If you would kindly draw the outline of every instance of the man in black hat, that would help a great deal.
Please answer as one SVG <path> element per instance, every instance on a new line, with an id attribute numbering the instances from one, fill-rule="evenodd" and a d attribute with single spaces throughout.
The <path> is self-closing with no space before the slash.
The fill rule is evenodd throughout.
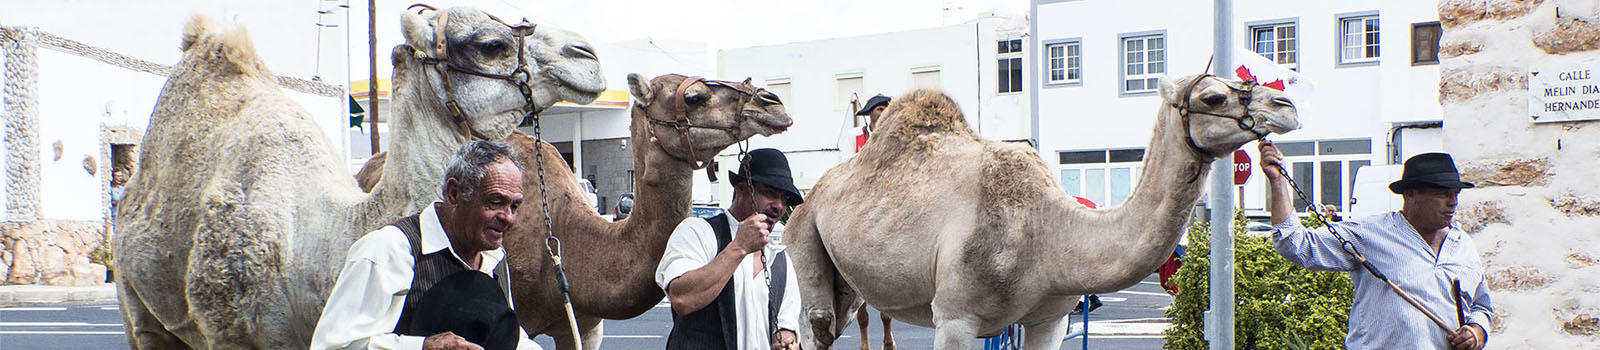
<path id="1" fill-rule="evenodd" d="M 786 157 L 778 150 L 767 148 L 750 151 L 741 163 L 738 172 L 728 172 L 735 192 L 728 211 L 708 219 L 690 217 L 679 224 L 672 234 L 657 270 L 656 281 L 665 291 L 672 307 L 674 325 L 668 338 L 666 349 L 725 349 L 729 350 L 786 349 L 795 344 L 800 307 L 798 288 L 786 278 L 794 274 L 780 246 L 769 241 L 770 230 L 790 208 L 802 203 L 801 193 L 794 185 Z"/>
<path id="2" fill-rule="evenodd" d="M 1405 161 L 1402 178 L 1388 187 L 1403 197 L 1402 210 L 1363 218 L 1355 218 L 1331 224 L 1380 272 L 1456 330 L 1446 333 L 1379 279 L 1366 271 L 1332 234 L 1303 227 L 1295 216 L 1287 182 L 1279 172 L 1284 165 L 1281 153 L 1271 141 L 1262 141 L 1260 147 L 1262 171 L 1268 179 L 1271 202 L 1271 220 L 1276 230 L 1272 237 L 1276 251 L 1292 263 L 1313 270 L 1349 271 L 1352 277 L 1353 297 L 1345 346 L 1350 349 L 1480 349 L 1484 346 L 1493 311 L 1487 285 L 1483 278 L 1484 268 L 1472 237 L 1450 225 L 1460 191 L 1475 185 L 1461 181 L 1451 156 L 1443 153 L 1424 153 Z M 1453 287 L 1458 279 L 1460 288 Z"/>
<path id="3" fill-rule="evenodd" d="M 540 349 L 519 327 L 509 304 L 509 280 L 502 240 L 516 220 L 516 210 L 523 201 L 522 170 L 512 159 L 512 150 L 502 142 L 475 141 L 464 146 L 456 153 L 446 169 L 442 201 L 431 204 L 421 212 L 364 235 L 349 248 L 343 266 L 317 324 L 309 347 L 313 349 Z"/>
<path id="4" fill-rule="evenodd" d="M 864 133 L 870 137 L 871 129 L 875 126 L 883 112 L 886 108 L 891 100 L 890 98 L 881 94 L 879 94 L 870 98 L 862 108 L 856 112 L 855 116 L 868 116 L 869 120 Z"/>

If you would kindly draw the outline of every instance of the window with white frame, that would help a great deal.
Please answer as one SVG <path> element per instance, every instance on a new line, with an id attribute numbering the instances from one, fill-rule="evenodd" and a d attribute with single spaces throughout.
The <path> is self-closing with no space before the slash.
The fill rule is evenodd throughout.
<path id="1" fill-rule="evenodd" d="M 791 102 L 792 87 L 790 78 L 775 78 L 767 80 L 765 89 L 770 92 L 778 96 L 779 100 L 786 103 Z"/>
<path id="2" fill-rule="evenodd" d="M 1048 65 L 1048 75 L 1047 84 L 1064 84 L 1081 82 L 1082 77 L 1081 64 L 1081 42 L 1075 41 L 1049 44 L 1046 46 Z"/>
<path id="3" fill-rule="evenodd" d="M 1276 63 L 1292 70 L 1298 70 L 1298 56 L 1297 29 L 1295 23 L 1281 23 L 1268 25 L 1254 26 L 1250 28 L 1252 39 L 1252 50 Z"/>
<path id="4" fill-rule="evenodd" d="M 1063 188 L 1067 194 L 1087 198 L 1098 206 L 1103 207 L 1123 204 L 1131 194 L 1142 169 L 1143 149 L 1121 149 L 1111 150 L 1063 151 L 1058 153 Z"/>
<path id="5" fill-rule="evenodd" d="M 931 88 L 936 89 L 942 87 L 942 80 L 941 73 L 938 67 L 925 67 L 923 68 L 917 68 L 912 70 L 911 77 L 912 88 Z"/>
<path id="6" fill-rule="evenodd" d="M 1379 18 L 1375 15 L 1346 17 L 1340 19 L 1340 63 L 1356 63 L 1376 61 L 1380 57 L 1379 24 Z"/>
<path id="7" fill-rule="evenodd" d="M 998 41 L 997 55 L 998 79 L 997 84 L 999 93 L 1013 93 L 1022 91 L 1022 39 L 1011 39 Z"/>
<path id="8" fill-rule="evenodd" d="M 1293 198 L 1295 210 L 1303 213 L 1309 203 L 1313 202 L 1322 205 L 1337 205 L 1342 211 L 1348 209 L 1357 172 L 1360 168 L 1370 165 L 1373 158 L 1371 139 L 1352 139 L 1348 140 L 1333 140 L 1286 142 L 1277 143 L 1278 148 L 1284 155 L 1285 162 L 1289 164 L 1289 170 L 1299 190 L 1309 198 L 1302 199 L 1298 197 Z M 1269 193 L 1265 198 L 1271 198 Z"/>
<path id="9" fill-rule="evenodd" d="M 1159 86 L 1158 82 L 1161 76 L 1165 74 L 1165 39 L 1164 34 L 1127 37 L 1122 39 L 1123 57 L 1123 78 L 1124 82 L 1122 90 L 1125 93 L 1154 92 Z"/>
<path id="10" fill-rule="evenodd" d="M 850 103 L 852 95 L 856 95 L 863 91 L 864 83 L 863 75 L 857 73 L 855 74 L 842 74 L 836 76 L 835 97 L 835 110 L 851 109 Z M 861 102 L 865 103 L 865 97 L 861 97 Z"/>

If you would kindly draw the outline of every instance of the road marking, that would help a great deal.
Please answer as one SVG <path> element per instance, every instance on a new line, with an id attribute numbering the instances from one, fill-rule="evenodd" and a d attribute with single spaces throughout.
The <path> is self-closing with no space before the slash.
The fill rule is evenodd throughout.
<path id="1" fill-rule="evenodd" d="M 120 331 L 113 332 L 109 331 L 0 331 L 0 334 L 7 334 L 18 335 L 35 334 L 58 335 L 125 335 L 125 333 Z"/>
<path id="2" fill-rule="evenodd" d="M 83 322 L 0 322 L 0 327 L 122 327 L 122 324 L 94 324 Z"/>
<path id="3" fill-rule="evenodd" d="M 1100 299 L 1104 302 L 1122 302 L 1127 300 L 1127 298 L 1117 297 L 1101 297 Z"/>
<path id="4" fill-rule="evenodd" d="M 1139 284 L 1144 284 L 1155 285 L 1159 286 L 1160 284 L 1157 282 L 1144 281 L 1140 281 Z"/>
<path id="5" fill-rule="evenodd" d="M 632 339 L 655 339 L 662 338 L 662 336 L 654 335 L 605 335 L 604 338 Z"/>
<path id="6" fill-rule="evenodd" d="M 13 307 L 11 308 L 6 308 L 0 309 L 0 311 L 65 311 L 68 309 L 64 307 Z"/>
<path id="7" fill-rule="evenodd" d="M 100 307 L 100 311 L 101 310 L 111 311 L 120 310 L 120 307 L 116 306 L 108 306 L 104 307 Z"/>
<path id="8" fill-rule="evenodd" d="M 1112 294 L 1123 294 L 1121 293 L 1136 295 L 1157 296 L 1170 297 L 1170 295 L 1165 293 L 1144 292 L 1123 290 L 1125 291 L 1119 291 Z"/>

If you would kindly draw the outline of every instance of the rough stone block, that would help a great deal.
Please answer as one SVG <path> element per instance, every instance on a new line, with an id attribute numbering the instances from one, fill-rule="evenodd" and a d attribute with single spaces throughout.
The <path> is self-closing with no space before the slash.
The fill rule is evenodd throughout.
<path id="1" fill-rule="evenodd" d="M 1600 318 L 1593 314 L 1570 309 L 1565 312 L 1558 312 L 1556 316 L 1561 325 L 1562 332 L 1573 335 L 1582 336 L 1595 336 L 1600 335 Z M 1565 316 L 1560 314 L 1566 314 Z"/>
<path id="2" fill-rule="evenodd" d="M 1498 161 L 1486 164 L 1478 163 L 1468 165 L 1461 172 L 1461 176 L 1464 181 L 1475 183 L 1479 186 L 1542 186 L 1547 184 L 1551 175 L 1550 170 L 1551 165 L 1548 158 L 1536 158 L 1534 159 L 1515 159 Z"/>
<path id="3" fill-rule="evenodd" d="M 1566 260 L 1569 267 L 1575 269 L 1584 267 L 1593 266 L 1597 261 L 1596 259 L 1580 252 L 1575 252 L 1568 255 Z"/>
<path id="4" fill-rule="evenodd" d="M 1439 50 L 1439 56 L 1442 58 L 1449 58 L 1472 54 L 1476 53 L 1481 51 L 1483 46 L 1481 42 L 1454 42 L 1452 43 L 1442 44 Z"/>
<path id="5" fill-rule="evenodd" d="M 1525 68 L 1511 67 L 1496 67 L 1441 68 L 1440 93 L 1441 103 L 1467 101 L 1479 95 L 1492 92 L 1525 90 L 1529 84 L 1524 73 Z"/>
<path id="6" fill-rule="evenodd" d="M 105 269 L 92 264 L 87 256 L 105 245 L 103 232 L 105 223 L 97 221 L 73 221 L 39 220 L 26 223 L 7 223 L 0 226 L 0 242 L 5 242 L 1 255 L 9 257 L 6 274 L 0 276 L 0 284 L 89 285 L 105 281 Z"/>
<path id="7" fill-rule="evenodd" d="M 1459 212 L 1454 219 L 1456 225 L 1469 234 L 1475 234 L 1482 231 L 1485 226 L 1496 223 L 1506 224 L 1510 223 L 1504 212 L 1503 204 L 1499 201 L 1488 201 L 1473 205 Z"/>
<path id="8" fill-rule="evenodd" d="M 1443 27 L 1450 29 L 1484 20 L 1506 20 L 1521 17 L 1544 2 L 1541 0 L 1441 0 L 1438 6 L 1439 16 Z"/>
<path id="9" fill-rule="evenodd" d="M 1557 21 L 1556 27 L 1534 33 L 1533 44 L 1548 53 L 1554 55 L 1561 55 L 1573 52 L 1594 50 L 1600 47 L 1600 24 L 1592 23 L 1577 18 L 1564 18 Z"/>
<path id="10" fill-rule="evenodd" d="M 1576 216 L 1593 216 L 1600 215 L 1600 200 L 1595 200 L 1578 196 L 1569 194 L 1561 197 L 1550 199 L 1550 203 L 1552 207 L 1564 213 L 1569 217 Z"/>
<path id="11" fill-rule="evenodd" d="M 1541 272 L 1537 269 L 1530 267 L 1515 266 L 1507 268 L 1489 271 L 1485 276 L 1488 286 L 1494 291 L 1512 291 L 1536 289 L 1546 286 L 1557 278 Z"/>

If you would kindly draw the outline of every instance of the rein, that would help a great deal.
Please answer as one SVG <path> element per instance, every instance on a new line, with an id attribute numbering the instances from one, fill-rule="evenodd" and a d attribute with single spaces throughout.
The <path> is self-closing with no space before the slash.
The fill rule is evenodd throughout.
<path id="1" fill-rule="evenodd" d="M 432 67 L 435 72 L 439 74 L 444 86 L 447 98 L 445 103 L 461 136 L 468 139 L 491 139 L 470 127 L 465 113 L 458 104 L 450 73 L 455 72 L 485 78 L 506 81 L 516 86 L 526 102 L 530 116 L 536 116 L 541 112 L 533 101 L 531 75 L 526 59 L 525 37 L 533 35 L 537 26 L 525 19 L 516 25 L 508 24 L 493 15 L 488 15 L 490 19 L 510 29 L 516 38 L 517 54 L 516 67 L 509 73 L 490 73 L 450 65 L 446 41 L 445 29 L 448 23 L 449 13 L 424 4 L 416 4 L 408 7 L 408 11 L 416 8 L 419 15 L 427 11 L 439 12 L 434 27 L 434 55 L 430 56 L 422 50 L 412 47 L 413 54 L 422 60 L 423 65 Z"/>
<path id="2" fill-rule="evenodd" d="M 1190 124 L 1191 114 L 1234 120 L 1238 128 L 1256 135 L 1258 139 L 1264 139 L 1270 132 L 1259 132 L 1255 130 L 1256 122 L 1249 109 L 1249 105 L 1252 98 L 1252 89 L 1258 85 L 1254 80 L 1248 79 L 1241 82 L 1238 86 L 1225 82 L 1223 84 L 1236 93 L 1240 104 L 1244 111 L 1239 116 L 1225 115 L 1202 111 L 1190 111 L 1189 101 L 1194 88 L 1204 79 L 1221 79 L 1221 77 L 1209 74 L 1205 74 L 1195 78 L 1184 87 L 1179 94 L 1182 98 L 1171 106 L 1177 109 L 1181 118 L 1181 122 L 1185 136 L 1185 140 L 1193 153 L 1200 159 L 1207 160 L 1215 159 L 1219 156 L 1209 154 L 1194 141 Z"/>
<path id="3" fill-rule="evenodd" d="M 697 83 L 703 83 L 710 87 L 723 87 L 733 89 L 742 94 L 739 104 L 742 106 L 747 104 L 763 90 L 750 84 L 750 79 L 740 82 L 710 80 L 694 76 L 673 75 L 683 77 L 670 99 L 668 110 L 674 119 L 668 120 L 652 118 L 649 113 L 644 113 L 643 117 L 652 124 L 673 128 L 678 132 L 687 157 L 672 156 L 690 163 L 694 170 L 706 169 L 708 178 L 713 182 L 717 181 L 716 164 L 713 160 L 701 160 L 694 157 L 695 148 L 689 131 L 694 128 L 721 130 L 734 139 L 738 139 L 739 127 L 746 119 L 744 113 L 738 113 L 734 125 L 714 125 L 694 122 L 689 115 L 689 107 L 686 100 L 688 89 Z M 646 128 L 651 140 L 659 145 L 659 139 L 654 136 L 654 128 Z M 642 106 L 636 106 L 636 111 L 642 111 Z M 741 156 L 745 153 L 741 150 Z"/>

